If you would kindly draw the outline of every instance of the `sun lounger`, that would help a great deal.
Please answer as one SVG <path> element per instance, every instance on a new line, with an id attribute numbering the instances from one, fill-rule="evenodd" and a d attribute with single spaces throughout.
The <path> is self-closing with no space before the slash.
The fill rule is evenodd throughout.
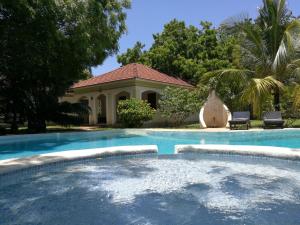
<path id="1" fill-rule="evenodd" d="M 248 111 L 245 111 L 241 112 L 233 112 L 232 116 L 232 120 L 229 121 L 230 127 L 230 129 L 233 129 L 237 127 L 237 125 L 246 125 L 246 127 L 248 130 L 250 126 L 251 128 L 250 119 L 250 112 Z"/>
<path id="2" fill-rule="evenodd" d="M 264 128 L 272 127 L 276 127 L 283 128 L 284 126 L 284 120 L 282 118 L 281 112 L 279 111 L 275 111 L 273 112 L 268 112 L 264 113 L 263 118 Z"/>

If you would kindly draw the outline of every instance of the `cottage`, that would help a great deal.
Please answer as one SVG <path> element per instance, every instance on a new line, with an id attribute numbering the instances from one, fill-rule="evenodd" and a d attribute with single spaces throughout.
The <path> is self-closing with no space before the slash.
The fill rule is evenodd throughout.
<path id="1" fill-rule="evenodd" d="M 107 124 L 111 125 L 116 123 L 117 119 L 116 109 L 117 107 L 118 101 L 130 98 L 142 99 L 148 101 L 153 108 L 157 108 L 158 100 L 160 95 L 164 88 L 168 86 L 186 88 L 193 88 L 193 86 L 182 80 L 167 75 L 144 65 L 134 63 L 119 68 L 105 74 L 81 81 L 73 85 L 70 90 L 61 100 L 73 103 L 77 102 L 81 102 L 88 105 L 92 112 L 86 117 L 85 122 L 91 125 L 100 124 Z M 159 115 L 157 115 L 152 122 L 159 122 L 161 119 Z"/>

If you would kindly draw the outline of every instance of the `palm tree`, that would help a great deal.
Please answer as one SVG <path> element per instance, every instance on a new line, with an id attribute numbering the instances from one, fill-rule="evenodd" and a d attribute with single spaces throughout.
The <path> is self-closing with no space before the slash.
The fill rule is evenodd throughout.
<path id="1" fill-rule="evenodd" d="M 295 86 L 293 95 L 294 99 L 294 105 L 293 105 L 295 110 L 300 109 L 300 85 L 296 85 L 296 88 Z"/>
<path id="2" fill-rule="evenodd" d="M 208 82 L 212 77 L 216 81 L 221 82 L 227 79 L 233 79 L 243 84 L 244 88 L 241 94 L 241 100 L 253 106 L 254 111 L 258 116 L 261 112 L 261 105 L 268 96 L 273 95 L 274 106 L 276 110 L 280 110 L 280 94 L 281 90 L 284 86 L 294 82 L 295 83 L 300 75 L 300 59 L 299 55 L 300 43 L 300 21 L 292 18 L 291 12 L 286 8 L 286 0 L 263 0 L 263 7 L 259 9 L 259 16 L 254 23 L 249 20 L 245 20 L 241 22 L 235 21 L 234 26 L 238 28 L 239 32 L 239 46 L 238 44 L 240 65 L 236 68 L 226 69 L 210 72 L 204 75 L 203 81 Z"/>

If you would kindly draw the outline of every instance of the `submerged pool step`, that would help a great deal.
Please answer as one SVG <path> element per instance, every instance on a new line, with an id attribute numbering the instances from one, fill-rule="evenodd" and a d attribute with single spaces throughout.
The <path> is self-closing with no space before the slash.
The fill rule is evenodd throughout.
<path id="1" fill-rule="evenodd" d="M 285 159 L 300 160 L 300 149 L 295 149 L 279 147 L 267 146 L 258 146 L 238 145 L 175 145 L 175 154 L 184 153 L 206 153 L 229 154 L 248 155 L 257 156 L 261 156 L 278 158 Z"/>

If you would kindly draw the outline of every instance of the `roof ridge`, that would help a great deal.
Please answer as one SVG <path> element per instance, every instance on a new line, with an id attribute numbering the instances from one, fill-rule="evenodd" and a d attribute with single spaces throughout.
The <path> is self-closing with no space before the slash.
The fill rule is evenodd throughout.
<path id="1" fill-rule="evenodd" d="M 118 68 L 112 70 L 108 72 L 106 72 L 102 74 L 97 75 L 92 78 L 90 78 L 87 80 L 91 79 L 104 76 L 105 75 L 110 74 L 123 68 L 127 66 L 126 64 L 125 66 L 121 66 Z"/>
<path id="2" fill-rule="evenodd" d="M 139 78 L 138 65 L 137 63 L 133 63 L 131 64 L 127 64 L 133 66 L 133 73 L 135 74 L 133 74 L 135 78 Z"/>
<path id="3" fill-rule="evenodd" d="M 113 70 L 109 72 L 104 73 L 104 74 L 93 77 L 86 80 L 80 81 L 73 85 L 73 87 L 81 87 L 94 85 L 102 83 L 108 83 L 114 81 L 129 79 L 133 79 L 137 78 L 142 79 L 155 81 L 183 86 L 189 86 L 191 87 L 194 86 L 185 81 L 177 77 L 172 76 L 150 67 L 150 66 L 138 63 L 132 63 L 120 67 Z"/>
<path id="4" fill-rule="evenodd" d="M 132 63 L 135 64 L 140 65 L 145 67 L 153 71 L 158 72 L 161 74 L 171 78 L 173 78 L 180 81 L 184 81 L 184 82 L 188 83 L 188 82 L 184 80 L 179 77 L 173 76 L 174 75 L 169 75 L 165 73 L 160 71 L 160 70 L 155 69 L 147 65 L 138 63 Z"/>

